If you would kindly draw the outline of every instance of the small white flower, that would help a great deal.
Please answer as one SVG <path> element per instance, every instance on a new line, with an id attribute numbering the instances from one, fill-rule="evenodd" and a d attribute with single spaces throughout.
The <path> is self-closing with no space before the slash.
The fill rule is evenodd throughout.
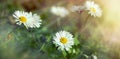
<path id="1" fill-rule="evenodd" d="M 74 55 L 76 52 L 76 50 L 74 48 L 73 51 Z"/>
<path id="2" fill-rule="evenodd" d="M 71 49 L 73 44 L 74 46 L 74 40 L 73 35 L 68 32 L 64 31 L 61 31 L 57 32 L 53 38 L 54 39 L 53 42 L 56 46 L 57 48 L 58 46 L 58 50 L 64 50 L 69 51 L 70 49 L 70 47 Z"/>
<path id="3" fill-rule="evenodd" d="M 32 14 L 31 12 L 27 13 L 29 12 L 19 11 L 15 11 L 13 15 L 14 18 L 15 16 L 16 20 L 15 19 L 17 25 L 18 24 L 19 25 L 24 24 L 28 30 L 28 28 L 39 28 L 41 24 L 41 20 L 42 21 L 38 15 L 36 14 Z"/>
<path id="4" fill-rule="evenodd" d="M 78 12 L 83 11 L 85 7 L 83 6 L 73 6 L 69 9 L 73 12 L 77 12 L 76 11 Z"/>
<path id="5" fill-rule="evenodd" d="M 58 7 L 54 6 L 52 7 L 51 8 L 51 12 L 56 15 L 62 17 L 64 17 L 69 14 L 69 12 L 66 8 L 62 7 Z"/>
<path id="6" fill-rule="evenodd" d="M 88 14 L 90 14 L 92 16 L 96 17 L 100 17 L 102 15 L 102 11 L 99 6 L 92 1 L 86 1 L 85 6 L 86 10 L 88 10 Z"/>
<path id="7" fill-rule="evenodd" d="M 96 55 L 92 55 L 93 59 L 97 59 L 97 56 Z"/>

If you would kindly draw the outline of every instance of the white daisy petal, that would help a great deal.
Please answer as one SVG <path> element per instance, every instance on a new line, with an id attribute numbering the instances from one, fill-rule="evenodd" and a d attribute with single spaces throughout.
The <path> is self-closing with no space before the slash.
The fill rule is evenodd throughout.
<path id="1" fill-rule="evenodd" d="M 86 8 L 83 6 L 73 6 L 69 9 L 73 12 L 79 11 L 78 12 L 85 10 L 84 9 Z"/>
<path id="2" fill-rule="evenodd" d="M 64 50 L 69 51 L 70 49 L 70 47 L 71 49 L 73 44 L 74 46 L 74 40 L 73 35 L 68 32 L 64 31 L 61 31 L 57 32 L 53 38 L 53 44 L 57 45 L 55 46 L 58 47 L 58 50 Z"/>
<path id="3" fill-rule="evenodd" d="M 92 1 L 86 1 L 85 5 L 85 9 L 88 10 L 88 14 L 92 15 L 90 16 L 98 17 L 102 16 L 102 11 L 99 6 Z"/>
<path id="4" fill-rule="evenodd" d="M 66 8 L 62 7 L 58 7 L 54 6 L 52 7 L 51 8 L 51 12 L 56 15 L 62 17 L 64 17 L 69 14 L 69 12 Z"/>
<path id="5" fill-rule="evenodd" d="M 41 24 L 41 20 L 42 21 L 38 15 L 36 14 L 32 14 L 31 12 L 27 13 L 29 12 L 19 11 L 15 11 L 13 15 L 13 17 L 17 19 L 18 20 L 14 20 L 17 22 L 15 23 L 19 25 L 24 24 L 27 29 L 30 28 L 39 28 Z"/>

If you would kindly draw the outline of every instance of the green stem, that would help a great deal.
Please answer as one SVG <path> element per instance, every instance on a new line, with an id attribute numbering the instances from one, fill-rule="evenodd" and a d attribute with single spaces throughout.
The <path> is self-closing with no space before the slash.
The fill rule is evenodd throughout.
<path id="1" fill-rule="evenodd" d="M 63 50 L 62 52 L 64 59 L 67 59 L 67 51 Z"/>
<path id="2" fill-rule="evenodd" d="M 84 25 L 83 25 L 84 27 L 87 23 L 89 16 L 88 14 L 86 18 L 85 17 Z"/>
<path id="3" fill-rule="evenodd" d="M 57 24 L 59 28 L 60 26 L 60 22 L 61 24 L 59 16 L 57 19 Z"/>
<path id="4" fill-rule="evenodd" d="M 88 14 L 87 17 L 86 17 L 83 25 L 81 29 L 80 33 L 84 31 L 87 27 L 86 25 L 89 17 L 89 16 Z"/>
<path id="5" fill-rule="evenodd" d="M 45 46 L 45 42 L 40 49 L 39 51 L 41 51 Z"/>
<path id="6" fill-rule="evenodd" d="M 44 25 L 42 29 L 47 28 L 48 28 L 53 25 L 57 22 L 59 27 L 60 25 L 60 21 L 59 23 L 60 19 L 58 16 L 57 20 L 56 20 L 49 24 L 45 26 Z"/>

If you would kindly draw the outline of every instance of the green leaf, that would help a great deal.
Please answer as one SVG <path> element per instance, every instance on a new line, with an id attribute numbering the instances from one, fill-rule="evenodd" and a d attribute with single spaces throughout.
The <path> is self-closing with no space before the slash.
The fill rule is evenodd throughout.
<path id="1" fill-rule="evenodd" d="M 78 39 L 78 34 L 76 34 L 75 37 L 74 41 L 75 45 L 81 44 L 80 43 Z"/>
<path id="2" fill-rule="evenodd" d="M 39 51 L 44 50 L 45 44 L 43 44 Z"/>
<path id="3" fill-rule="evenodd" d="M 64 58 L 67 54 L 65 50 L 62 51 L 62 52 L 64 56 Z"/>
<path id="4" fill-rule="evenodd" d="M 71 51 L 70 49 L 68 52 L 69 54 L 73 52 Z"/>
<path id="5" fill-rule="evenodd" d="M 79 51 L 81 50 L 77 48 L 75 51 L 77 52 L 75 52 L 76 56 L 77 54 L 81 54 L 83 52 Z"/>
<path id="6" fill-rule="evenodd" d="M 50 42 L 51 40 L 51 36 L 47 36 L 47 42 Z"/>

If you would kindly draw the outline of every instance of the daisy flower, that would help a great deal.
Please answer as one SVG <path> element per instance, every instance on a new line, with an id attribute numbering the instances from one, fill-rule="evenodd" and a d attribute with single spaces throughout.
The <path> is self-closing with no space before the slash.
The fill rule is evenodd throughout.
<path id="1" fill-rule="evenodd" d="M 99 6 L 92 1 L 86 1 L 85 6 L 86 10 L 88 10 L 88 14 L 90 14 L 92 16 L 96 17 L 100 17 L 102 15 L 102 11 Z"/>
<path id="2" fill-rule="evenodd" d="M 30 28 L 39 28 L 41 24 L 41 20 L 42 21 L 38 15 L 36 14 L 32 14 L 31 12 L 27 13 L 29 12 L 19 11 L 15 11 L 13 15 L 14 18 L 15 16 L 16 20 L 15 19 L 17 25 L 18 24 L 19 25 L 24 24 L 27 29 Z"/>
<path id="3" fill-rule="evenodd" d="M 51 12 L 56 15 L 62 17 L 64 17 L 69 14 L 69 12 L 66 8 L 62 7 L 58 7 L 54 6 L 52 7 L 51 8 Z"/>
<path id="4" fill-rule="evenodd" d="M 83 11 L 85 7 L 83 6 L 73 6 L 69 9 L 73 12 L 77 12 L 76 11 L 78 12 Z"/>
<path id="5" fill-rule="evenodd" d="M 73 35 L 68 32 L 64 31 L 60 31 L 58 32 L 57 32 L 53 38 L 53 42 L 56 46 L 57 48 L 58 46 L 58 50 L 64 50 L 69 51 L 70 49 L 70 47 L 71 49 L 73 44 L 74 46 L 74 40 Z"/>

